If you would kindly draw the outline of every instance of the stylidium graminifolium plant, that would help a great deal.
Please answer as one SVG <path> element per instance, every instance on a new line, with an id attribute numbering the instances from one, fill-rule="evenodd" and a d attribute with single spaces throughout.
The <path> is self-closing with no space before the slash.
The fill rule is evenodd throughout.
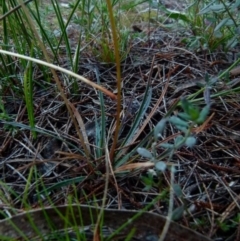
<path id="1" fill-rule="evenodd" d="M 175 151 L 183 146 L 188 146 L 186 147 L 192 148 L 197 142 L 196 137 L 192 133 L 192 128 L 197 125 L 202 124 L 206 119 L 210 111 L 210 102 L 201 110 L 186 99 L 182 99 L 180 103 L 183 110 L 183 112 L 181 112 L 168 118 L 164 118 L 158 122 L 154 129 L 153 133 L 154 137 L 154 141 L 152 145 L 152 151 L 150 151 L 145 148 L 139 147 L 137 151 L 139 155 L 148 159 L 154 163 L 157 171 L 163 172 L 170 167 L 167 163 L 162 161 L 163 159 L 167 158 L 170 160 Z M 174 139 L 173 143 L 169 143 L 167 142 L 159 145 L 165 149 L 160 155 L 157 155 L 156 147 L 158 139 L 162 137 L 162 134 L 168 123 L 172 124 L 182 133 Z M 170 170 L 173 170 L 172 165 Z"/>

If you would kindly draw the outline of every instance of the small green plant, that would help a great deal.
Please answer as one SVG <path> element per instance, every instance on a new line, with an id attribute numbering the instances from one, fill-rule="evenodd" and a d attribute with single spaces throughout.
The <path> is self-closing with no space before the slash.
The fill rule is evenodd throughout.
<path id="1" fill-rule="evenodd" d="M 175 114 L 169 118 L 163 118 L 156 126 L 154 130 L 154 141 L 152 145 L 152 152 L 144 148 L 140 147 L 137 150 L 140 155 L 154 162 L 156 170 L 162 172 L 171 167 L 172 169 L 172 165 L 169 165 L 168 162 L 164 162 L 162 161 L 168 157 L 168 161 L 170 161 L 174 153 L 180 148 L 184 145 L 191 148 L 195 145 L 197 141 L 195 136 L 192 134 L 192 130 L 197 124 L 201 124 L 205 121 L 208 114 L 210 110 L 210 104 L 207 104 L 201 111 L 194 105 L 187 100 L 182 98 L 181 102 L 181 106 L 184 112 L 179 112 L 176 117 Z M 165 142 L 159 145 L 161 147 L 165 149 L 159 156 L 157 153 L 157 142 L 166 126 L 168 122 L 176 127 L 181 133 L 174 139 L 173 143 Z"/>
<path id="2" fill-rule="evenodd" d="M 238 227 L 240 220 L 240 213 L 237 213 L 236 216 L 235 215 L 232 219 L 223 221 L 218 220 L 217 223 L 221 230 L 225 232 L 227 232 L 232 229 Z"/>
<path id="3" fill-rule="evenodd" d="M 155 126 L 153 134 L 154 134 L 154 141 L 152 145 L 152 150 L 150 151 L 145 148 L 140 147 L 136 150 L 141 156 L 146 158 L 153 162 L 155 166 L 156 173 L 159 175 L 165 171 L 169 170 L 171 175 L 170 182 L 170 192 L 168 214 L 168 218 L 160 237 L 159 241 L 163 241 L 168 231 L 169 226 L 171 220 L 175 220 L 179 219 L 182 215 L 184 210 L 184 205 L 180 206 L 173 210 L 174 206 L 173 207 L 174 192 L 177 197 L 182 198 L 182 191 L 179 185 L 174 183 L 174 179 L 175 169 L 174 165 L 170 162 L 175 152 L 180 148 L 184 146 L 191 148 L 195 145 L 197 141 L 195 136 L 192 134 L 192 130 L 196 125 L 201 124 L 205 121 L 210 110 L 210 104 L 208 104 L 201 110 L 186 99 L 182 99 L 180 104 L 184 112 L 179 112 L 179 113 L 168 118 L 164 118 Z M 157 145 L 158 139 L 162 137 L 162 134 L 165 128 L 167 123 L 173 124 L 181 133 L 174 139 L 172 143 L 168 142 L 162 143 L 159 146 L 165 149 L 159 156 L 157 153 Z M 153 183 L 153 179 L 150 173 L 148 177 L 148 181 L 147 184 L 145 178 L 148 190 Z"/>
<path id="4" fill-rule="evenodd" d="M 240 5 L 239 1 L 236 1 L 235 3 L 222 0 L 218 1 L 205 1 L 197 0 L 187 8 L 186 12 L 180 11 L 174 11 L 167 9 L 163 6 L 160 7 L 167 14 L 169 18 L 177 20 L 180 25 L 187 29 L 190 29 L 191 33 L 189 36 L 185 37 L 182 41 L 187 44 L 188 47 L 193 50 L 206 50 L 213 51 L 220 47 L 227 51 L 229 49 L 235 46 L 239 41 L 239 15 L 237 10 Z"/>
<path id="5" fill-rule="evenodd" d="M 108 17 L 108 7 L 106 1 L 84 0 L 79 3 L 75 12 L 74 22 L 80 26 L 84 31 L 84 37 L 87 41 L 92 42 L 90 52 L 91 50 L 93 54 L 100 62 L 111 63 L 115 63 L 114 43 L 113 39 L 111 35 L 110 24 Z M 128 39 L 128 31 L 124 30 L 122 31 L 118 31 L 118 35 L 120 58 L 123 59 L 125 58 L 128 52 L 126 48 L 126 44 Z M 117 5 L 116 11 L 114 11 L 114 18 L 117 19 L 121 6 L 118 0 L 111 1 L 112 8 L 115 8 Z M 72 9 L 76 8 L 76 4 L 69 4 Z M 121 23 L 115 20 L 118 28 Z"/>
<path id="6" fill-rule="evenodd" d="M 106 32 L 109 31 L 106 29 L 101 35 L 98 39 L 95 40 L 95 45 L 92 50 L 94 55 L 100 62 L 109 63 L 114 63 L 115 61 L 115 57 L 113 41 L 112 42 L 111 34 Z M 129 51 L 127 48 L 128 35 L 128 31 L 127 30 L 125 31 L 121 31 L 118 33 L 119 49 L 120 59 L 123 60 L 125 59 Z"/>
<path id="7" fill-rule="evenodd" d="M 204 228 L 207 224 L 208 226 L 209 222 L 207 218 L 203 216 L 202 217 L 196 218 L 195 218 L 193 223 L 191 223 L 191 228 L 195 229 L 199 229 Z"/>
<path id="8" fill-rule="evenodd" d="M 145 190 L 149 190 L 153 187 L 160 184 L 154 180 L 154 176 L 159 176 L 168 169 L 174 175 L 175 171 L 175 167 L 171 161 L 174 154 L 177 150 L 184 146 L 191 148 L 195 145 L 197 141 L 196 137 L 192 134 L 192 130 L 196 125 L 201 124 L 205 121 L 210 110 L 210 104 L 208 104 L 201 110 L 186 99 L 182 99 L 180 104 L 184 112 L 179 112 L 176 117 L 175 115 L 168 118 L 164 118 L 156 125 L 153 133 L 154 135 L 154 141 L 151 148 L 152 150 L 150 151 L 145 148 L 141 147 L 137 148 L 138 154 L 143 157 L 148 159 L 154 163 L 155 168 L 148 170 L 147 176 L 142 176 L 142 181 L 145 185 Z M 172 143 L 168 142 L 161 143 L 160 145 L 157 145 L 159 138 L 162 137 L 162 133 L 166 127 L 166 125 L 168 122 L 176 127 L 181 133 L 174 139 Z M 180 197 L 182 195 L 180 187 L 172 182 L 171 185 L 174 190 L 175 194 Z M 166 149 L 159 155 L 158 155 L 157 146 Z"/>

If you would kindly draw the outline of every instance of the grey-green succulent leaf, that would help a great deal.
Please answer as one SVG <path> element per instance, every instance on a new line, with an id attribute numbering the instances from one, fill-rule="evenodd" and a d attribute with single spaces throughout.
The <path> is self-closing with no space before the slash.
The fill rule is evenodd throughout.
<path id="1" fill-rule="evenodd" d="M 160 161 L 155 164 L 155 168 L 159 171 L 165 172 L 164 171 L 166 170 L 167 166 L 165 162 Z"/>
<path id="2" fill-rule="evenodd" d="M 198 124 L 202 124 L 206 119 L 210 111 L 210 104 L 206 105 L 201 111 L 199 117 L 196 121 Z"/>
<path id="3" fill-rule="evenodd" d="M 181 135 L 180 135 L 176 137 L 174 141 L 175 145 L 176 146 L 180 145 L 183 141 L 184 137 Z"/>
<path id="4" fill-rule="evenodd" d="M 138 149 L 137 147 L 137 150 L 138 154 L 142 156 L 143 157 L 147 158 L 152 159 L 152 157 L 153 157 L 151 152 L 144 148 L 139 147 Z"/>
<path id="5" fill-rule="evenodd" d="M 185 133 L 188 131 L 188 128 L 185 127 L 180 125 L 176 125 L 176 128 L 181 131 Z"/>
<path id="6" fill-rule="evenodd" d="M 182 218 L 184 211 L 184 205 L 183 205 L 181 206 L 180 206 L 173 210 L 172 215 L 172 220 L 175 221 L 180 220 L 178 219 Z"/>
<path id="7" fill-rule="evenodd" d="M 185 121 L 176 116 L 171 116 L 169 119 L 169 121 L 173 124 L 177 126 L 178 124 L 178 126 L 182 126 L 187 128 L 189 124 L 187 124 L 189 123 Z"/>
<path id="8" fill-rule="evenodd" d="M 183 195 L 182 190 L 179 184 L 173 184 L 172 187 L 176 196 L 178 197 L 182 197 Z"/>
<path id="9" fill-rule="evenodd" d="M 163 131 L 166 125 L 167 120 L 168 119 L 164 118 L 159 122 L 158 123 L 155 127 L 154 130 L 154 137 L 156 141 L 161 133 L 162 134 Z"/>
<path id="10" fill-rule="evenodd" d="M 176 173 L 177 170 L 176 169 L 174 165 L 170 165 L 169 168 L 172 173 Z"/>
<path id="11" fill-rule="evenodd" d="M 191 148 L 192 147 L 196 144 L 197 141 L 195 137 L 191 136 L 187 138 L 185 142 L 185 144 L 186 146 Z"/>
<path id="12" fill-rule="evenodd" d="M 191 120 L 191 116 L 184 112 L 180 112 L 179 114 L 178 112 L 178 116 L 183 119 L 187 121 Z"/>
<path id="13" fill-rule="evenodd" d="M 174 145 L 169 143 L 164 143 L 160 144 L 160 146 L 166 149 L 170 149 L 174 148 Z"/>

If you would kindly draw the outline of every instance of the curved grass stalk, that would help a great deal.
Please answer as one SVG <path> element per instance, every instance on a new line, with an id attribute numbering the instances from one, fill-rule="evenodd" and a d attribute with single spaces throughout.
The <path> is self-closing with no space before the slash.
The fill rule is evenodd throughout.
<path id="1" fill-rule="evenodd" d="M 111 4 L 110 0 L 106 0 L 109 13 L 109 17 L 111 25 L 113 41 L 114 46 L 115 58 L 117 73 L 117 104 L 116 123 L 116 127 L 112 145 L 110 151 L 110 161 L 113 162 L 114 156 L 115 151 L 118 140 L 119 133 L 120 129 L 120 123 L 121 103 L 122 95 L 121 90 L 122 92 L 121 83 L 121 72 L 120 61 L 119 48 L 118 39 L 115 22 L 113 14 L 112 4 Z"/>
<path id="2" fill-rule="evenodd" d="M 0 48 L 0 53 L 7 55 L 13 56 L 19 58 L 34 62 L 41 65 L 48 67 L 52 69 L 60 71 L 77 79 L 93 87 L 94 88 L 99 90 L 110 97 L 111 99 L 116 100 L 117 100 L 117 97 L 110 91 L 100 85 L 97 84 L 73 72 L 56 65 L 38 59 L 23 55 L 15 53 L 9 51 L 1 50 Z"/>

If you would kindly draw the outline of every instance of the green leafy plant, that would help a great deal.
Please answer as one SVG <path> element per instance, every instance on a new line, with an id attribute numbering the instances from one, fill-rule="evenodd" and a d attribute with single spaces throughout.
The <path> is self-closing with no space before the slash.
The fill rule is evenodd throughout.
<path id="1" fill-rule="evenodd" d="M 208 104 L 201 110 L 186 99 L 182 99 L 180 104 L 184 112 L 180 112 L 176 115 L 170 117 L 164 118 L 155 126 L 153 134 L 154 136 L 154 141 L 152 145 L 152 150 L 150 151 L 145 148 L 141 147 L 137 149 L 138 154 L 154 163 L 156 172 L 159 175 L 168 170 L 169 170 L 171 175 L 170 186 L 169 211 L 168 209 L 168 220 L 165 224 L 164 228 L 161 235 L 160 240 L 164 240 L 170 224 L 170 220 L 175 220 L 179 219 L 182 215 L 184 210 L 184 205 L 177 208 L 173 211 L 173 197 L 174 193 L 180 198 L 182 197 L 182 193 L 180 185 L 174 183 L 174 179 L 175 169 L 174 165 L 170 162 L 175 152 L 180 148 L 184 146 L 191 148 L 195 145 L 197 141 L 195 136 L 192 134 L 192 130 L 195 125 L 201 124 L 205 121 L 210 110 L 210 104 Z M 173 124 L 182 134 L 179 134 L 173 141 L 173 143 L 165 142 L 158 146 L 166 149 L 159 156 L 157 153 L 157 144 L 158 140 L 162 135 L 167 123 Z M 145 179 L 146 186 L 148 190 L 153 183 L 151 173 L 149 175 L 147 184 Z"/>
<path id="2" fill-rule="evenodd" d="M 191 29 L 189 30 L 193 33 L 189 36 L 184 38 L 183 40 L 187 45 L 191 49 L 196 50 L 200 50 L 200 49 L 212 51 L 220 47 L 227 51 L 229 49 L 235 46 L 239 41 L 239 15 L 237 9 L 240 5 L 239 1 L 233 2 L 221 0 L 219 1 L 203 1 L 197 0 L 190 5 L 185 12 L 181 11 L 174 11 L 167 9 L 163 6 L 160 7 L 166 13 L 168 17 L 175 20 L 186 29 Z"/>
<path id="3" fill-rule="evenodd" d="M 237 213 L 234 217 L 229 220 L 222 221 L 218 220 L 217 219 L 217 224 L 220 228 L 222 231 L 227 232 L 232 229 L 238 227 L 240 219 L 240 213 Z"/>
<path id="4" fill-rule="evenodd" d="M 140 147 L 137 150 L 140 155 L 154 162 L 156 170 L 164 172 L 168 168 L 173 166 L 168 166 L 168 162 L 163 162 L 162 160 L 168 158 L 169 162 L 176 151 L 184 145 L 191 148 L 195 145 L 197 141 L 195 136 L 192 134 L 192 130 L 196 124 L 201 124 L 205 121 L 210 110 L 210 104 L 207 104 L 200 112 L 199 108 L 194 105 L 186 99 L 181 99 L 181 106 L 184 112 L 179 112 L 176 117 L 175 115 L 168 118 L 164 118 L 158 123 L 154 129 L 154 142 L 152 145 L 152 152 L 144 148 Z M 158 139 L 161 135 L 165 128 L 168 122 L 176 127 L 181 133 L 174 139 L 173 143 L 165 142 L 159 145 L 161 147 L 165 149 L 159 156 L 156 149 Z"/>

